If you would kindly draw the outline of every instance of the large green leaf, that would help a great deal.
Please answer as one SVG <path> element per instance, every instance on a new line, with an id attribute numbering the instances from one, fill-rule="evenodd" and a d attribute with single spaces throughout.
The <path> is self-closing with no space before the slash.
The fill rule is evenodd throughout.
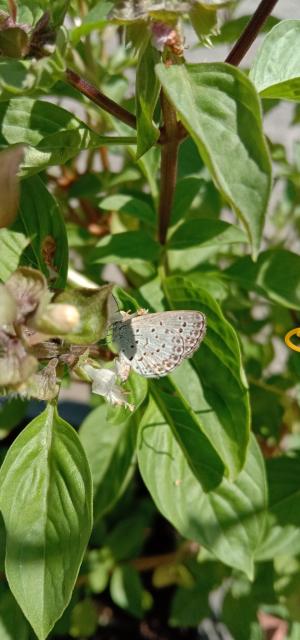
<path id="1" fill-rule="evenodd" d="M 234 483 L 225 479 L 213 490 L 205 492 L 191 470 L 185 457 L 164 418 L 152 400 L 140 424 L 137 452 L 140 470 L 143 478 L 157 506 L 162 513 L 179 531 L 185 537 L 198 542 L 212 552 L 223 562 L 239 569 L 251 576 L 253 575 L 253 556 L 263 534 L 266 488 L 264 467 L 261 454 L 253 437 L 250 445 L 245 466 Z M 203 466 L 207 464 L 203 454 Z M 212 457 L 207 465 L 213 465 Z"/>
<path id="2" fill-rule="evenodd" d="M 168 97 L 175 107 L 184 125 L 196 143 L 201 154 L 223 196 L 232 206 L 242 221 L 252 244 L 254 257 L 258 252 L 270 190 L 271 167 L 268 153 L 262 130 L 262 122 L 259 101 L 253 86 L 244 73 L 237 69 L 223 63 L 204 64 L 172 65 L 168 67 L 162 64 L 156 66 L 157 74 Z"/>
<path id="3" fill-rule="evenodd" d="M 207 333 L 200 348 L 194 355 L 190 365 L 185 362 L 172 376 L 172 381 L 184 397 L 198 418 L 200 427 L 215 448 L 233 478 L 243 468 L 249 436 L 249 405 L 248 392 L 243 371 L 238 340 L 234 330 L 224 317 L 218 305 L 208 293 L 191 280 L 180 277 L 166 278 L 164 285 L 164 291 L 170 307 L 174 309 L 195 309 L 205 313 L 207 320 Z"/>
<path id="4" fill-rule="evenodd" d="M 202 247 L 211 246 L 220 246 L 235 243 L 247 242 L 247 238 L 244 232 L 236 226 L 227 223 L 221 220 L 212 220 L 208 218 L 202 218 L 199 220 L 190 220 L 177 227 L 175 231 L 170 237 L 168 241 L 168 248 L 172 250 L 184 250 L 189 247 L 198 246 Z"/>
<path id="5" fill-rule="evenodd" d="M 300 259 L 299 255 L 285 249 L 273 249 L 261 253 L 256 263 L 253 262 L 249 256 L 239 259 L 235 262 L 224 272 L 226 276 L 239 282 L 241 286 L 247 289 L 255 289 L 260 293 L 276 303 L 289 308 L 300 309 Z"/>
<path id="6" fill-rule="evenodd" d="M 22 233 L 4 228 L 0 230 L 0 253 L 1 257 L 0 264 L 0 281 L 5 282 L 9 277 L 18 267 L 24 250 L 28 245 L 31 240 Z"/>
<path id="7" fill-rule="evenodd" d="M 107 235 L 98 242 L 95 248 L 90 255 L 91 262 L 104 263 L 111 263 L 115 262 L 125 264 L 131 264 L 136 260 L 143 260 L 154 261 L 158 258 L 159 252 L 159 245 L 150 235 L 143 231 L 127 231 L 129 232 L 118 233 L 111 235 Z"/>
<path id="8" fill-rule="evenodd" d="M 18 219 L 15 224 L 15 228 L 22 232 L 30 241 L 30 247 L 25 251 L 24 258 L 29 265 L 39 269 L 49 278 L 52 287 L 63 289 L 66 283 L 68 264 L 68 245 L 65 224 L 58 203 L 49 192 L 39 176 L 34 176 L 22 182 L 21 194 Z"/>
<path id="9" fill-rule="evenodd" d="M 92 521 L 92 496 L 90 472 L 84 451 L 77 435 L 71 426 L 59 417 L 55 407 L 50 405 L 22 431 L 9 450 L 0 471 L 0 504 L 5 523 L 7 536 L 6 559 L 6 575 L 12 592 L 40 640 L 44 640 L 69 602 L 90 533 Z"/>
<path id="10" fill-rule="evenodd" d="M 268 529 L 265 537 L 257 552 L 257 556 L 259 560 L 273 559 L 275 555 L 294 555 L 299 554 L 300 550 L 299 530 L 300 524 L 300 458 L 282 457 L 281 458 L 268 460 L 267 465 L 267 471 L 269 490 L 269 506 Z"/>
<path id="11" fill-rule="evenodd" d="M 129 138 L 101 136 L 92 130 L 70 112 L 52 103 L 26 98 L 19 98 L 0 103 L 0 146 L 4 148 L 11 145 L 24 143 L 27 147 L 22 165 L 22 175 L 28 175 L 38 172 L 50 165 L 63 164 L 83 150 L 109 144 L 127 144 L 135 142 L 135 138 Z"/>
<path id="12" fill-rule="evenodd" d="M 160 90 L 160 84 L 154 70 L 155 66 L 160 60 L 160 54 L 152 45 L 150 40 L 147 45 L 141 50 L 136 73 L 136 105 L 137 127 L 137 158 L 139 158 L 155 144 L 159 136 L 159 131 L 158 127 L 154 125 L 153 117 Z"/>
<path id="13" fill-rule="evenodd" d="M 250 71 L 250 77 L 258 92 L 265 98 L 276 98 L 296 101 L 300 101 L 300 49 L 299 45 L 300 31 L 300 20 L 283 20 L 271 30 L 265 38 L 261 47 L 256 55 Z"/>

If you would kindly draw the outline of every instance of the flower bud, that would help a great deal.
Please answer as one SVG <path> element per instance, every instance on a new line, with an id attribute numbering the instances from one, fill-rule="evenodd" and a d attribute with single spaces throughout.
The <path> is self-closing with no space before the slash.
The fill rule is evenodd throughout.
<path id="1" fill-rule="evenodd" d="M 69 333 L 76 329 L 78 327 L 80 320 L 80 315 L 76 307 L 70 304 L 56 303 L 48 305 L 41 315 L 37 314 L 34 318 L 34 328 L 46 334 L 55 335 L 61 335 Z"/>

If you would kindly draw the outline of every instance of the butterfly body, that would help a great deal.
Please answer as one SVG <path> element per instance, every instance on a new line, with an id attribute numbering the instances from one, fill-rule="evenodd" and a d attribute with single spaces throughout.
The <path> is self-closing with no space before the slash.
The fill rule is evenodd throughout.
<path id="1" fill-rule="evenodd" d="M 142 376 L 154 378 L 166 375 L 178 366 L 185 358 L 190 357 L 199 346 L 205 334 L 206 326 L 205 316 L 200 312 L 183 310 L 181 311 L 170 311 L 155 313 L 140 313 L 132 316 L 125 314 L 123 319 L 114 322 L 112 326 L 113 340 L 119 348 L 120 356 L 119 355 L 120 375 L 125 380 L 131 368 Z"/>

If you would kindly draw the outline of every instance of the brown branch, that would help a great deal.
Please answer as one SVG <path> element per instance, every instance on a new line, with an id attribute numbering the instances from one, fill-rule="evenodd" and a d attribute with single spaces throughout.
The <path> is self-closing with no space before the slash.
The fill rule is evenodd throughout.
<path id="1" fill-rule="evenodd" d="M 71 70 L 67 68 L 66 77 L 67 82 L 100 107 L 121 121 L 135 129 L 137 128 L 136 116 L 109 98 L 94 86 L 79 76 Z"/>
<path id="2" fill-rule="evenodd" d="M 231 65 L 238 66 L 256 38 L 259 32 L 266 20 L 279 0 L 262 0 L 247 25 L 227 57 L 225 61 Z"/>
<path id="3" fill-rule="evenodd" d="M 177 119 L 175 110 L 168 100 L 163 91 L 161 91 L 161 105 L 164 118 L 164 130 L 165 136 L 164 143 L 161 150 L 161 173 L 160 188 L 159 211 L 159 241 L 163 246 L 166 241 L 166 237 L 170 220 L 173 198 L 176 185 L 178 150 L 180 143 L 180 139 Z"/>

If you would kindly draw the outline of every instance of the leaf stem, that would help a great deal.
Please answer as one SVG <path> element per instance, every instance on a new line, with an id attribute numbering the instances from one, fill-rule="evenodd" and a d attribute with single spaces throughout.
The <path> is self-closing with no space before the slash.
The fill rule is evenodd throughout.
<path id="1" fill-rule="evenodd" d="M 178 149 L 181 141 L 178 128 L 178 124 L 175 109 L 168 100 L 164 92 L 161 90 L 161 104 L 164 121 L 164 125 L 165 139 L 161 149 L 161 172 L 160 187 L 159 210 L 159 240 L 162 245 L 165 245 L 167 232 L 170 220 L 173 198 L 176 184 L 177 172 Z"/>
<path id="2" fill-rule="evenodd" d="M 66 74 L 66 78 L 67 82 L 107 112 L 121 121 L 133 128 L 136 130 L 137 124 L 135 115 L 131 113 L 105 95 L 94 86 L 70 69 L 67 69 Z"/>
<path id="3" fill-rule="evenodd" d="M 255 12 L 237 41 L 228 55 L 225 61 L 231 65 L 238 66 L 256 38 L 263 25 L 277 3 L 279 0 L 261 0 Z"/>

